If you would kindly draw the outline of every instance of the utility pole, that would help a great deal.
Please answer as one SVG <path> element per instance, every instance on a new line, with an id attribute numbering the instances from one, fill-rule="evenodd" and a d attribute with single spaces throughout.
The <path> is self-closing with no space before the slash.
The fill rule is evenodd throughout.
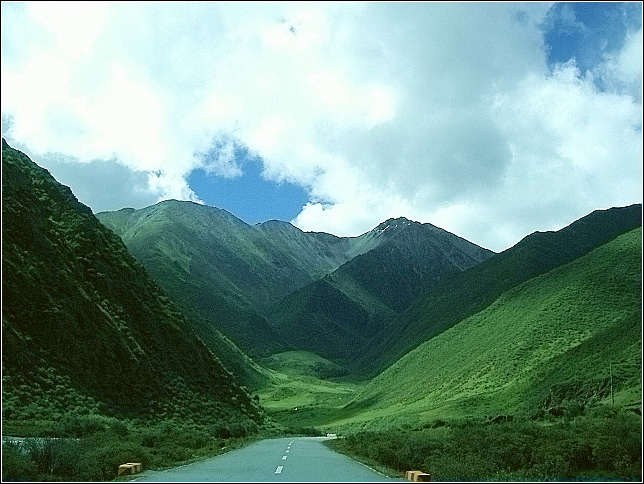
<path id="1" fill-rule="evenodd" d="M 610 386 L 611 400 L 613 406 L 614 404 L 613 385 L 613 377 L 612 368 L 612 364 L 611 362 L 609 367 L 610 371 Z"/>

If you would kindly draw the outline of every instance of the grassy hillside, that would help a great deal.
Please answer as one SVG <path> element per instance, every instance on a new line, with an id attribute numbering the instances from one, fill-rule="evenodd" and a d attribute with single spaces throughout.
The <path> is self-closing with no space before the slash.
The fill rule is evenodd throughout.
<path id="1" fill-rule="evenodd" d="M 170 418 L 187 419 L 207 425 L 239 425 L 254 430 L 265 418 L 256 404 L 190 327 L 184 317 L 128 251 L 119 238 L 96 219 L 89 208 L 79 203 L 70 191 L 22 153 L 9 147 L 3 140 L 2 157 L 3 231 L 2 300 L 3 431 L 31 426 L 37 432 L 48 432 L 66 416 L 97 415 L 152 422 Z"/>
<path id="2" fill-rule="evenodd" d="M 316 354 L 301 350 L 297 350 L 274 354 L 259 361 L 265 367 L 287 374 L 303 375 L 321 379 L 344 376 L 347 372 L 342 367 Z"/>
<path id="3" fill-rule="evenodd" d="M 272 378 L 270 383 L 256 392 L 261 404 L 275 421 L 287 427 L 300 428 L 322 427 L 336 419 L 345 405 L 353 399 L 364 384 L 345 381 L 341 378 L 346 373 L 345 369 L 334 363 L 313 353 L 299 350 L 280 353 L 261 360 L 261 364 L 272 369 Z"/>
<path id="4" fill-rule="evenodd" d="M 326 277 L 291 293 L 280 302 L 269 316 L 269 321 L 282 337 L 294 347 L 316 352 L 343 364 L 351 362 L 371 341 L 375 334 L 387 327 L 396 315 L 422 294 L 450 275 L 473 266 L 490 257 L 493 253 L 429 224 L 421 224 L 400 218 L 387 220 L 371 231 L 355 239 L 349 239 L 355 251 L 369 249 L 363 253 L 359 253 Z"/>
<path id="5" fill-rule="evenodd" d="M 610 401 L 609 370 L 612 364 L 615 404 L 641 406 L 642 303 L 641 299 L 642 237 L 640 226 L 572 262 L 507 291 L 490 306 L 431 339 L 406 355 L 384 372 L 372 380 L 347 408 L 347 418 L 337 424 L 346 428 L 432 425 L 435 420 L 473 416 L 550 414 L 555 415 L 578 414 L 594 403 Z"/>
<path id="6" fill-rule="evenodd" d="M 304 232 L 286 221 L 271 220 L 255 226 L 266 238 L 286 252 L 295 256 L 293 261 L 298 264 L 304 272 L 308 273 L 313 279 L 318 279 L 329 273 L 354 256 L 352 249 L 354 244 L 352 238 L 344 238 L 321 232 Z"/>
<path id="7" fill-rule="evenodd" d="M 638 204 L 627 207 L 596 211 L 556 232 L 537 232 L 528 236 L 511 248 L 471 268 L 447 278 L 441 283 L 430 290 L 390 325 L 384 328 L 373 339 L 353 364 L 363 375 L 372 376 L 392 364 L 407 352 L 465 318 L 483 310 L 502 294 L 517 285 L 585 254 L 621 234 L 641 225 L 642 217 L 642 205 Z"/>
<path id="8" fill-rule="evenodd" d="M 374 331 L 384 325 L 374 315 L 369 313 L 362 305 L 347 296 L 324 278 L 296 291 L 285 298 L 268 319 L 274 327 L 292 347 L 317 353 L 325 357 L 341 362 L 352 358 L 366 342 Z"/>
<path id="9" fill-rule="evenodd" d="M 208 341 L 208 333 L 214 329 L 222 332 L 246 352 L 261 355 L 287 348 L 258 312 L 258 308 L 268 303 L 272 295 L 269 290 L 279 285 L 277 281 L 306 278 L 305 274 L 293 274 L 286 256 L 264 241 L 257 230 L 223 210 L 188 202 L 170 200 L 141 210 L 128 209 L 97 214 L 100 221 L 120 235 L 130 252 L 145 266 L 147 270 L 188 316 L 200 335 Z"/>

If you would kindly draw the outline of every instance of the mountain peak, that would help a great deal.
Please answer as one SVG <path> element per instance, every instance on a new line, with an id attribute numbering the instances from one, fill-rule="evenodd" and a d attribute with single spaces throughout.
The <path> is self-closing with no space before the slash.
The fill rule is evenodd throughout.
<path id="1" fill-rule="evenodd" d="M 378 232 L 383 232 L 386 230 L 394 228 L 400 228 L 414 224 L 418 224 L 418 222 L 411 221 L 404 217 L 399 217 L 397 218 L 390 218 L 383 222 L 378 225 L 373 231 Z"/>

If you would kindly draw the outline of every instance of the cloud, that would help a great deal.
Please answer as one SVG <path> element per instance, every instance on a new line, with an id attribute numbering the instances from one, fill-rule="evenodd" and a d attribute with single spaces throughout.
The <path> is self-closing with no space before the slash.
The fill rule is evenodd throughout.
<path id="1" fill-rule="evenodd" d="M 554 228 L 599 207 L 641 201 L 641 28 L 628 31 L 622 48 L 609 54 L 593 69 L 582 74 L 572 62 L 550 69 L 543 27 L 550 6 L 538 3 L 242 3 L 106 3 L 65 14 L 68 4 L 49 16 L 51 5 L 2 3 L 2 120 L 12 115 L 11 137 L 39 155 L 57 151 L 84 163 L 99 159 L 117 162 L 135 175 L 139 189 L 142 172 L 147 177 L 146 197 L 198 199 L 185 180 L 197 167 L 217 176 L 237 178 L 244 168 L 237 155 L 240 149 L 262 159 L 266 179 L 291 182 L 307 189 L 311 199 L 292 222 L 302 228 L 356 236 L 389 217 L 402 215 L 443 227 L 484 246 L 500 251 L 533 230 Z"/>
<path id="2" fill-rule="evenodd" d="M 114 200 L 118 199 L 121 207 L 144 207 L 155 203 L 158 198 L 157 194 L 150 191 L 149 186 L 148 173 L 130 169 L 114 160 L 98 160 L 80 164 L 64 157 L 48 155 L 43 163 L 57 180 L 64 185 L 74 185 L 74 195 L 84 203 L 92 208 L 95 213 L 114 209 Z"/>

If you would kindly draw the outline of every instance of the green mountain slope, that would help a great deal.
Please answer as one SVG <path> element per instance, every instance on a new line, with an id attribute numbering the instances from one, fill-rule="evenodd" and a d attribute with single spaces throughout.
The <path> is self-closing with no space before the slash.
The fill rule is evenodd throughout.
<path id="1" fill-rule="evenodd" d="M 371 316 L 362 306 L 337 289 L 324 278 L 296 291 L 287 297 L 270 317 L 270 321 L 275 325 L 275 329 L 295 348 L 316 353 L 324 357 L 336 360 L 343 360 L 353 355 L 370 336 Z"/>
<path id="2" fill-rule="evenodd" d="M 641 203 L 627 207 L 595 211 L 556 232 L 536 232 L 528 236 L 511 248 L 471 268 L 446 279 L 422 297 L 389 326 L 385 327 L 372 341 L 354 364 L 365 375 L 374 375 L 393 363 L 408 351 L 467 317 L 485 308 L 504 292 L 517 285 L 561 265 L 571 261 L 623 233 L 641 225 L 642 213 Z"/>
<path id="3" fill-rule="evenodd" d="M 254 429 L 264 418 L 259 408 L 187 323 L 185 318 L 127 250 L 121 239 L 99 222 L 89 208 L 79 203 L 68 188 L 60 185 L 49 173 L 2 141 L 2 245 L 2 305 L 3 425 L 12 422 L 56 421 L 65 415 L 95 413 L 123 417 L 158 420 L 171 417 L 188 418 L 195 422 L 238 424 Z"/>
<path id="4" fill-rule="evenodd" d="M 619 405 L 641 404 L 642 308 L 642 231 L 639 227 L 575 260 L 507 291 L 484 310 L 466 319 L 419 346 L 371 381 L 346 410 L 349 416 L 342 425 L 396 426 L 403 422 L 421 426 L 439 418 L 507 414 L 512 415 L 550 412 L 555 415 L 577 412 L 595 401 L 610 401 L 609 370 L 614 372 L 614 399 Z"/>
<path id="5" fill-rule="evenodd" d="M 323 233 L 303 232 L 287 222 L 270 221 L 252 227 L 223 210 L 187 202 L 168 201 L 140 210 L 127 209 L 97 214 L 100 221 L 120 235 L 129 249 L 186 313 L 201 336 L 208 342 L 208 333 L 218 329 L 252 356 L 263 356 L 292 348 L 307 348 L 335 357 L 351 356 L 368 339 L 394 317 L 398 310 L 446 274 L 478 262 L 492 253 L 427 224 L 412 223 L 404 219 L 390 220 L 360 237 L 343 238 Z M 325 300 L 325 304 L 317 304 L 319 311 L 305 321 L 300 317 L 303 307 L 307 307 L 306 294 L 318 301 Z M 349 323 L 333 306 L 341 301 L 358 308 Z M 329 280 L 333 287 L 317 281 L 335 271 Z M 292 293 L 284 304 L 276 306 L 277 301 Z M 337 340 L 343 340 L 342 349 L 335 350 Z M 360 334 L 358 338 L 345 339 L 345 335 Z M 317 345 L 309 340 L 319 340 L 323 345 Z M 263 318 L 270 314 L 270 325 Z M 331 340 L 326 337 L 336 331 Z M 382 278 L 382 271 L 390 272 Z"/>
<path id="6" fill-rule="evenodd" d="M 181 307 L 203 337 L 214 328 L 223 332 L 245 351 L 258 355 L 265 354 L 287 348 L 258 311 L 271 300 L 280 284 L 293 284 L 287 281 L 304 279 L 309 282 L 307 275 L 294 269 L 287 256 L 265 241 L 257 230 L 223 210 L 188 202 L 166 201 L 141 210 L 128 209 L 97 214 L 100 221 L 120 235 L 130 251 Z"/>
<path id="7" fill-rule="evenodd" d="M 220 330 L 244 350 L 254 356 L 263 356 L 290 348 L 265 320 L 264 316 L 275 302 L 287 294 L 334 270 L 362 248 L 367 249 L 372 246 L 364 243 L 358 248 L 353 248 L 350 240 L 323 233 L 305 233 L 286 222 L 270 221 L 254 226 L 249 225 L 223 210 L 188 202 L 166 201 L 141 210 L 125 209 L 119 211 L 98 213 L 97 217 L 107 226 L 120 235 L 129 249 L 181 307 L 202 337 L 208 342 L 208 332 Z"/>
<path id="8" fill-rule="evenodd" d="M 285 297 L 269 316 L 269 321 L 285 340 L 294 347 L 305 349 L 346 364 L 355 359 L 378 332 L 382 330 L 403 310 L 422 294 L 441 282 L 447 276 L 471 267 L 492 256 L 492 252 L 429 224 L 422 224 L 401 218 L 387 220 L 368 233 L 349 241 L 356 255 L 329 275 Z"/>
<path id="9" fill-rule="evenodd" d="M 428 223 L 422 224 L 402 218 L 387 220 L 371 231 L 378 233 L 394 232 L 393 236 L 373 249 L 350 260 L 331 275 L 331 279 L 350 294 L 348 287 L 361 287 L 363 291 L 373 295 L 385 305 L 396 312 L 406 308 L 422 294 L 442 281 L 446 276 L 472 267 L 494 255 L 494 253 Z"/>
<path id="10" fill-rule="evenodd" d="M 224 295 L 262 315 L 271 306 L 276 298 L 309 282 L 338 267 L 346 258 L 342 250 L 336 250 L 342 239 L 326 234 L 307 234 L 287 223 L 272 221 L 256 226 L 249 225 L 224 210 L 194 203 L 169 200 L 140 210 L 126 209 L 115 212 L 98 213 L 98 218 L 122 237 L 125 243 L 144 264 L 154 269 L 154 264 L 163 264 L 164 257 L 177 267 L 174 279 L 202 278 L 209 287 L 217 288 Z"/>
<path id="11" fill-rule="evenodd" d="M 286 252 L 294 256 L 293 262 L 314 279 L 320 278 L 334 270 L 353 256 L 352 239 L 339 237 L 330 234 L 318 232 L 304 232 L 286 221 L 271 220 L 255 226 L 266 238 Z"/>

